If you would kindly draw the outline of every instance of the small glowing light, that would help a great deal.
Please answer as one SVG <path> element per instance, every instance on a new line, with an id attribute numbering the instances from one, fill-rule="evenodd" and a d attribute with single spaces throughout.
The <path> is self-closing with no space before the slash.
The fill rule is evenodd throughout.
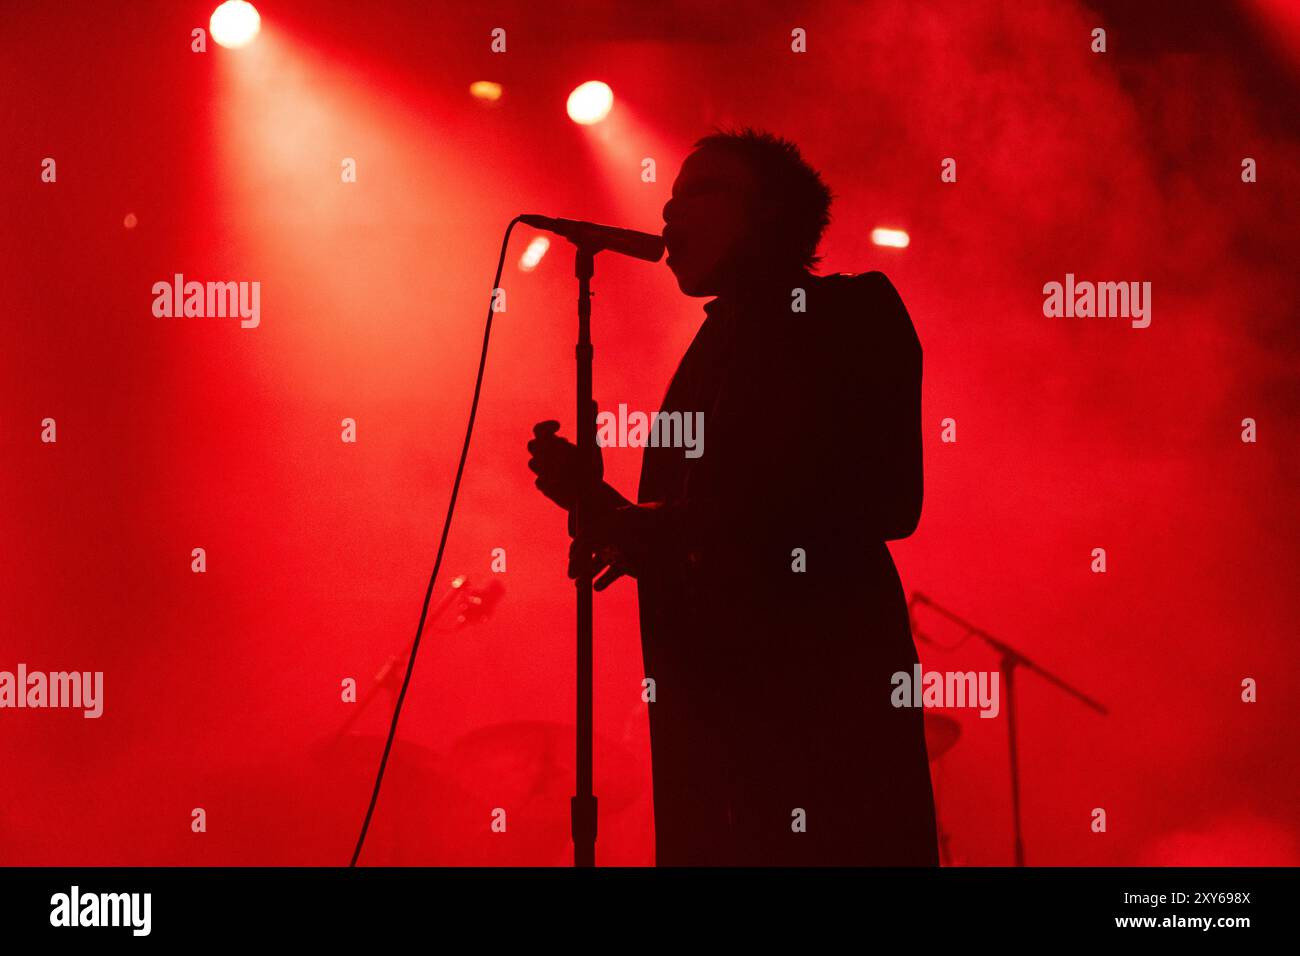
<path id="1" fill-rule="evenodd" d="M 590 81 L 580 85 L 572 91 L 567 101 L 567 111 L 570 118 L 577 123 L 584 125 L 590 125 L 600 122 L 608 116 L 613 104 L 613 93 L 608 85 L 600 81 Z"/>
<path id="2" fill-rule="evenodd" d="M 871 234 L 871 239 L 876 245 L 900 248 L 906 248 L 910 243 L 910 237 L 906 231 L 886 228 L 874 228 Z"/>
<path id="3" fill-rule="evenodd" d="M 501 84 L 495 82 L 480 80 L 471 84 L 469 89 L 472 96 L 480 101 L 489 102 L 495 102 L 501 99 L 503 92 L 503 88 Z"/>
<path id="4" fill-rule="evenodd" d="M 227 0 L 217 7 L 210 18 L 209 30 L 213 40 L 223 47 L 237 49 L 245 47 L 254 40 L 260 29 L 260 16 L 257 10 L 245 0 Z"/>
<path id="5" fill-rule="evenodd" d="M 528 245 L 519 260 L 519 267 L 521 271 L 530 272 L 535 269 L 550 247 L 550 240 L 544 236 L 536 236 Z"/>
<path id="6" fill-rule="evenodd" d="M 135 228 L 138 223 L 138 219 L 135 213 L 129 213 L 125 215 L 123 222 L 124 228 L 130 230 Z"/>

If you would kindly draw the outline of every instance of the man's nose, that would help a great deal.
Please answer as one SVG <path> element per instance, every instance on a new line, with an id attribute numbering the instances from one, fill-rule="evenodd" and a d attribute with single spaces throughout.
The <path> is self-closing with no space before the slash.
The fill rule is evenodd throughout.
<path id="1" fill-rule="evenodd" d="M 662 215 L 665 223 L 670 225 L 676 209 L 675 200 L 671 199 L 664 204 Z"/>

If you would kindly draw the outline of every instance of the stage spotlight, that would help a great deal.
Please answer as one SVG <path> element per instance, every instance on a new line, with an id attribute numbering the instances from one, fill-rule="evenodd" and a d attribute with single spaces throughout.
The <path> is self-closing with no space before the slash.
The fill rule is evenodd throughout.
<path id="1" fill-rule="evenodd" d="M 572 91 L 567 102 L 567 111 L 570 118 L 577 123 L 584 125 L 590 125 L 600 122 L 608 116 L 613 104 L 613 96 L 611 88 L 602 81 L 590 81 L 580 85 Z"/>
<path id="2" fill-rule="evenodd" d="M 872 241 L 877 245 L 898 248 L 906 248 L 910 243 L 910 237 L 906 231 L 886 228 L 874 228 L 871 234 Z"/>
<path id="3" fill-rule="evenodd" d="M 530 272 L 535 269 L 550 247 L 550 240 L 544 236 L 536 236 L 529 244 L 520 258 L 518 265 L 520 270 L 524 272 Z"/>
<path id="4" fill-rule="evenodd" d="M 503 93 L 502 85 L 496 82 L 480 80 L 470 84 L 470 92 L 473 97 L 483 102 L 492 103 L 499 101 Z"/>
<path id="5" fill-rule="evenodd" d="M 239 49 L 248 45 L 254 40 L 260 29 L 260 15 L 252 5 L 244 0 L 228 0 L 216 8 L 210 19 L 210 33 L 214 41 L 225 48 Z"/>

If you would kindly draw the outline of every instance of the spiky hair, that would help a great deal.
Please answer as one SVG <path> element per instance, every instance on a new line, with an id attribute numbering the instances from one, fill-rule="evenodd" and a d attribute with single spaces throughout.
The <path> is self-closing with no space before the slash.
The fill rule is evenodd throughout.
<path id="1" fill-rule="evenodd" d="M 830 207 L 833 195 L 818 171 L 807 162 L 793 142 L 765 131 L 745 127 L 740 129 L 721 129 L 697 141 L 696 148 L 720 148 L 730 150 L 747 162 L 757 175 L 761 202 L 775 213 L 778 225 L 770 237 L 769 248 L 774 247 L 782 259 L 796 262 L 807 269 L 821 260 L 816 251 L 822 236 L 830 221 Z"/>

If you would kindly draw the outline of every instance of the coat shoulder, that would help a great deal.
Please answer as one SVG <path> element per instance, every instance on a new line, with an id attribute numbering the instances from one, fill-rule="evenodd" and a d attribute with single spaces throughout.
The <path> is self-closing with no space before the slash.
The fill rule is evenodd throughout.
<path id="1" fill-rule="evenodd" d="M 831 331 L 849 342 L 875 342 L 909 350 L 920 351 L 920 343 L 910 316 L 896 288 L 887 276 L 878 270 L 855 274 L 841 273 L 819 277 L 819 298 L 824 305 L 821 310 Z"/>

